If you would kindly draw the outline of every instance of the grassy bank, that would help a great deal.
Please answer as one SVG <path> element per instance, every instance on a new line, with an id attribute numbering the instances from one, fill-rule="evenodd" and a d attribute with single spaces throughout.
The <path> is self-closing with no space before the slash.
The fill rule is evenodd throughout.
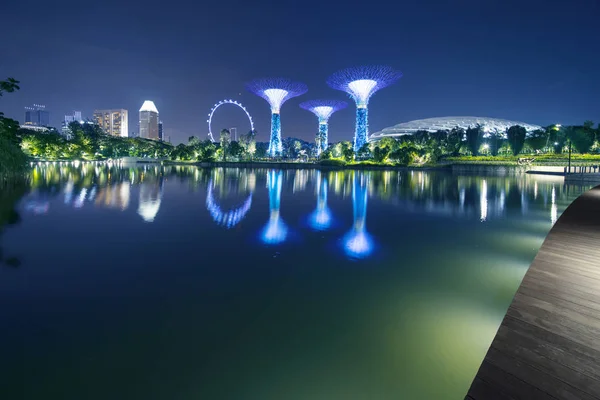
<path id="1" fill-rule="evenodd" d="M 569 158 L 567 154 L 544 154 L 542 155 L 499 156 L 480 156 L 474 157 L 470 156 L 448 157 L 443 159 L 441 163 L 450 164 L 462 164 L 495 165 L 500 166 L 504 165 L 509 166 L 515 166 L 519 165 L 519 159 L 533 159 L 530 165 L 539 166 L 567 166 Z M 593 165 L 600 165 L 600 155 L 594 154 L 572 154 L 571 159 L 571 164 L 584 166 Z"/>

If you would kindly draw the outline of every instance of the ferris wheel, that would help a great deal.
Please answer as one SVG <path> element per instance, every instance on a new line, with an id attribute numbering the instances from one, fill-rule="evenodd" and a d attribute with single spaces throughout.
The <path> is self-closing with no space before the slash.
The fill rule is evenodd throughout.
<path id="1" fill-rule="evenodd" d="M 245 107 L 239 102 L 230 99 L 226 100 L 228 99 L 217 102 L 212 108 L 208 116 L 209 117 L 207 121 L 209 130 L 208 135 L 211 141 L 216 142 L 212 133 L 212 119 L 215 112 L 220 106 L 227 104 L 231 104 L 236 106 L 240 108 L 244 111 L 247 116 L 250 123 L 250 127 L 253 132 L 254 128 L 253 120 L 251 116 Z"/>

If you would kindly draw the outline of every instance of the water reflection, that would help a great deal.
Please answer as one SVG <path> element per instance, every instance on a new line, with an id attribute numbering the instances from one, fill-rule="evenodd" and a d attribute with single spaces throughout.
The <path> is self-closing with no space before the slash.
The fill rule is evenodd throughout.
<path id="1" fill-rule="evenodd" d="M 82 393 L 94 386 L 98 398 L 109 398 L 115 389 L 128 398 L 181 398 L 290 400 L 350 398 L 379 399 L 396 398 L 450 400 L 463 398 L 524 275 L 551 226 L 575 197 L 588 188 L 564 184 L 561 178 L 544 176 L 480 177 L 437 172 L 277 170 L 148 165 L 121 167 L 89 162 L 78 166 L 56 164 L 36 168 L 20 193 L 0 188 L 0 259 L 0 289 L 10 306 L 0 308 L 0 342 L 15 344 L 4 351 L 0 379 L 6 398 L 42 398 L 49 392 Z M 105 386 L 101 383 L 120 381 L 114 364 L 125 365 L 130 374 L 122 387 Z M 276 258 L 268 245 L 285 243 Z M 18 229 L 2 228 L 20 220 Z M 110 246 L 98 247 L 110 235 Z M 138 243 L 161 244 L 150 249 Z M 314 223 L 306 226 L 307 215 Z M 7 267 L 20 264 L 18 271 Z"/>
<path id="2" fill-rule="evenodd" d="M 288 229 L 286 225 L 280 218 L 280 209 L 283 173 L 281 170 L 270 170 L 267 174 L 267 187 L 269 195 L 269 220 L 267 224 L 263 229 L 261 236 L 261 240 L 266 244 L 280 244 L 286 240 Z"/>
<path id="3" fill-rule="evenodd" d="M 223 211 L 215 199 L 213 192 L 213 182 L 210 180 L 207 189 L 206 206 L 216 224 L 222 225 L 229 229 L 237 225 L 246 215 L 250 209 L 252 204 L 252 191 L 247 197 L 245 201 L 238 207 L 227 211 Z"/>
<path id="4" fill-rule="evenodd" d="M 139 200 L 139 204 L 137 212 L 143 219 L 146 222 L 153 222 L 160 209 L 163 192 L 163 177 L 159 176 L 158 178 L 153 178 L 147 179 L 140 184 Z"/>
<path id="5" fill-rule="evenodd" d="M 371 236 L 366 230 L 367 202 L 368 175 L 363 172 L 353 172 L 352 191 L 353 215 L 354 220 L 352 230 L 344 236 L 342 240 L 345 253 L 350 257 L 355 258 L 364 258 L 371 254 L 374 246 L 374 242 Z"/>
<path id="6" fill-rule="evenodd" d="M 131 186 L 129 182 L 122 182 L 114 185 L 105 187 L 100 189 L 96 197 L 95 204 L 97 206 L 112 209 L 118 209 L 122 211 L 126 210 L 129 207 Z M 90 200 L 93 200 L 96 188 L 92 188 L 93 193 L 90 194 Z"/>
<path id="7" fill-rule="evenodd" d="M 391 204 L 410 212 L 420 212 L 452 218 L 476 219 L 485 224 L 519 215 L 533 217 L 554 224 L 564 207 L 573 196 L 584 191 L 586 187 L 564 185 L 562 178 L 547 176 L 485 177 L 416 171 L 407 172 L 389 171 L 338 171 L 246 169 L 230 168 L 202 169 L 194 167 L 149 165 L 129 167 L 98 163 L 51 163 L 34 166 L 31 176 L 30 191 L 24 202 L 24 211 L 36 215 L 43 215 L 51 212 L 53 197 L 62 194 L 65 204 L 78 210 L 89 205 L 125 212 L 137 196 L 137 213 L 147 223 L 155 221 L 162 205 L 166 179 L 170 178 L 187 184 L 192 192 L 205 191 L 204 201 L 209 214 L 216 224 L 229 228 L 236 226 L 251 213 L 257 180 L 265 179 L 270 208 L 269 222 L 261 232 L 260 238 L 266 245 L 285 242 L 289 229 L 280 214 L 282 190 L 288 190 L 296 196 L 305 196 L 307 185 L 314 187 L 316 206 L 308 216 L 308 225 L 314 231 L 330 231 L 333 223 L 333 214 L 328 203 L 333 199 L 328 195 L 333 192 L 335 201 L 353 201 L 353 229 L 342 238 L 345 255 L 355 258 L 363 258 L 372 254 L 374 242 L 366 229 L 366 207 L 369 198 Z M 351 216 L 339 214 L 338 218 L 347 219 Z"/>
<path id="8" fill-rule="evenodd" d="M 327 177 L 320 171 L 316 171 L 316 181 L 315 185 L 316 189 L 317 204 L 315 210 L 309 215 L 309 224 L 314 230 L 323 231 L 330 228 L 332 221 L 332 215 L 331 211 L 327 205 L 328 183 Z"/>

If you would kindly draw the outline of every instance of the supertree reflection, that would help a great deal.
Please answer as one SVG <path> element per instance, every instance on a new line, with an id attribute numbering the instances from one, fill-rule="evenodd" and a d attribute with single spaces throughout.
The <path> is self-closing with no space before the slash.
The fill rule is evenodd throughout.
<path id="1" fill-rule="evenodd" d="M 248 196 L 244 202 L 237 208 L 227 211 L 223 211 L 220 206 L 216 202 L 213 193 L 213 183 L 211 179 L 208 185 L 206 202 L 206 206 L 214 221 L 218 224 L 224 226 L 229 229 L 238 224 L 246 215 L 251 208 L 252 200 L 252 191 Z"/>
<path id="2" fill-rule="evenodd" d="M 344 250 L 347 255 L 352 258 L 364 258 L 368 256 L 373 252 L 374 244 L 372 237 L 366 230 L 367 196 L 368 180 L 366 175 L 361 172 L 353 172 L 354 175 L 352 185 L 353 214 L 354 220 L 352 230 L 343 237 L 342 241 Z"/>
<path id="3" fill-rule="evenodd" d="M 269 221 L 262 231 L 261 236 L 261 240 L 266 244 L 278 244 L 282 243 L 286 240 L 288 229 L 285 223 L 280 218 L 280 200 L 281 198 L 283 171 L 270 170 L 267 174 L 267 183 L 269 194 L 269 198 L 270 214 Z"/>
<path id="4" fill-rule="evenodd" d="M 316 186 L 317 202 L 316 208 L 310 215 L 308 220 L 309 224 L 314 230 L 323 231 L 330 228 L 332 221 L 332 215 L 330 210 L 327 205 L 328 185 L 328 181 L 326 177 L 324 177 L 321 171 L 317 171 L 317 182 Z"/>

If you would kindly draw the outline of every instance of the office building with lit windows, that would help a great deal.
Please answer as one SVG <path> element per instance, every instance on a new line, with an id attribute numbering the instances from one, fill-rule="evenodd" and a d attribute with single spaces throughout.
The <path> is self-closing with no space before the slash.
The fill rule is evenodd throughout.
<path id="1" fill-rule="evenodd" d="M 146 100 L 143 104 L 139 111 L 139 137 L 148 139 L 159 140 L 159 113 L 155 105 L 152 101 Z"/>
<path id="2" fill-rule="evenodd" d="M 45 110 L 45 106 L 43 105 L 35 104 L 31 107 L 25 107 L 25 120 L 24 125 L 28 125 L 42 127 L 47 127 L 50 125 L 50 121 L 49 112 Z"/>
<path id="3" fill-rule="evenodd" d="M 127 137 L 128 135 L 128 111 L 124 109 L 110 109 L 108 110 L 96 110 L 94 113 L 94 121 L 103 129 L 106 134 L 114 136 Z"/>

